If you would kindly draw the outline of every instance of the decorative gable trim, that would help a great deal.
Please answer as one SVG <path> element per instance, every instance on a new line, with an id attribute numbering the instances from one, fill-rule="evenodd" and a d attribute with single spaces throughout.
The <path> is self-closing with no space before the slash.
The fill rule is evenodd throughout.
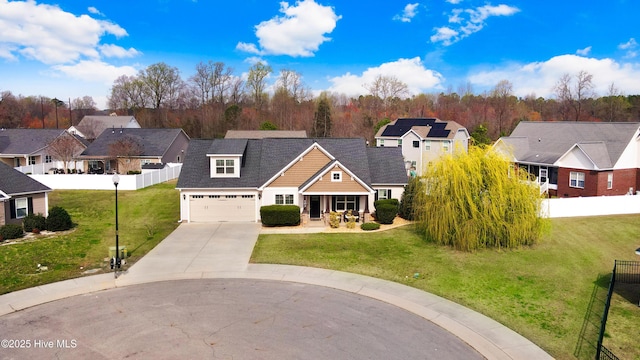
<path id="1" fill-rule="evenodd" d="M 589 155 L 579 144 L 574 144 L 571 148 L 558 158 L 558 160 L 552 165 L 560 167 L 583 168 L 586 170 L 600 170 L 597 165 Z M 577 157 L 574 155 L 577 159 L 581 155 L 585 158 L 591 163 L 591 167 L 576 166 L 576 164 L 570 164 L 569 166 L 563 165 L 563 162 L 567 160 L 570 155 L 577 153 L 575 152 L 579 153 Z"/>
<path id="2" fill-rule="evenodd" d="M 262 185 L 258 188 L 261 192 L 263 190 L 278 178 L 284 175 L 284 173 L 297 163 L 303 160 L 304 157 L 312 151 L 316 149 L 320 151 L 330 159 L 330 161 L 334 161 L 335 157 L 325 149 L 321 145 L 315 142 L 305 150 L 288 164 L 279 171 Z"/>
<path id="3" fill-rule="evenodd" d="M 355 181 L 372 194 L 375 190 L 370 186 L 360 179 L 348 169 L 338 161 L 336 159 L 331 165 L 326 167 L 323 171 L 319 173 L 304 186 L 305 187 L 300 188 L 299 193 L 303 193 L 319 181 L 325 176 L 331 177 L 331 173 L 337 171 L 334 169 L 338 168 L 344 172 L 345 174 L 342 175 L 342 182 L 349 181 Z"/>

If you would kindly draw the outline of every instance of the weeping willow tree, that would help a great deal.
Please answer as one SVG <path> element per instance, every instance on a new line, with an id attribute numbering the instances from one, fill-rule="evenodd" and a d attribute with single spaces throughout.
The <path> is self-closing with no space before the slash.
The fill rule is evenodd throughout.
<path id="1" fill-rule="evenodd" d="M 437 243 L 468 251 L 487 247 L 508 248 L 534 244 L 539 238 L 545 225 L 545 220 L 539 217 L 542 198 L 538 187 L 529 182 L 527 171 L 516 171 L 507 158 L 489 149 L 471 147 L 468 152 L 458 152 L 453 155 L 448 155 L 430 165 L 421 178 L 427 189 L 415 197 L 414 215 L 419 229 L 428 239 Z"/>

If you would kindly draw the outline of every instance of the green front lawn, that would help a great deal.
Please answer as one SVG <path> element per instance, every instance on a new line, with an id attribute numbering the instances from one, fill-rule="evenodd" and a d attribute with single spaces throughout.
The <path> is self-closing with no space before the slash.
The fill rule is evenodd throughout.
<path id="1" fill-rule="evenodd" d="M 502 323 L 531 340 L 559 359 L 574 359 L 574 352 L 598 274 L 610 274 L 615 259 L 626 260 L 639 260 L 633 251 L 640 245 L 640 215 L 626 216 L 560 219 L 552 220 L 552 229 L 537 246 L 515 250 L 484 250 L 471 253 L 462 252 L 427 243 L 408 226 L 382 232 L 366 233 L 330 233 L 295 235 L 261 235 L 252 256 L 252 262 L 301 265 L 352 272 L 402 283 L 439 295 L 480 312 Z M 604 343 L 622 359 L 640 359 L 640 354 L 635 337 L 640 326 L 640 310 L 635 303 L 625 308 L 627 316 L 615 316 L 615 321 L 607 327 L 608 338 Z M 629 335 L 628 329 L 637 329 Z"/>
<path id="2" fill-rule="evenodd" d="M 50 237 L 43 237 L 33 240 L 25 240 L 18 244 L 0 245 L 0 294 L 57 281 L 83 276 L 83 272 L 89 270 L 110 271 L 107 260 L 109 247 L 115 246 L 115 191 L 102 191 L 56 190 L 49 194 L 49 206 L 60 206 L 66 209 L 77 226 L 70 231 Z M 119 214 L 119 244 L 127 246 L 130 257 L 127 261 L 131 264 L 143 256 L 177 227 L 179 216 L 179 194 L 175 187 L 175 180 L 136 191 L 118 191 Z M 38 263 L 48 267 L 47 271 L 39 272 L 37 268 Z"/>

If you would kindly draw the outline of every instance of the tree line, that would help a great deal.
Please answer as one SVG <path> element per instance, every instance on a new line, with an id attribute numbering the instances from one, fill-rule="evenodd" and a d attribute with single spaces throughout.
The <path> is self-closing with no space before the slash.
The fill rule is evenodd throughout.
<path id="1" fill-rule="evenodd" d="M 607 94 L 597 95 L 593 89 L 593 76 L 585 71 L 562 75 L 551 90 L 554 96 L 549 99 L 533 95 L 515 97 L 512 83 L 507 80 L 500 81 L 489 91 L 474 93 L 471 84 L 462 85 L 455 91 L 451 88 L 439 93 L 425 93 L 409 96 L 408 86 L 393 76 L 379 76 L 370 84 L 362 84 L 368 93 L 355 97 L 329 92 L 314 94 L 304 82 L 302 74 L 292 69 L 281 69 L 276 75 L 270 66 L 259 62 L 250 67 L 246 76 L 236 76 L 234 69 L 221 62 L 208 61 L 197 64 L 192 75 L 186 79 L 182 78 L 178 69 L 162 62 L 147 67 L 134 76 L 123 75 L 115 80 L 110 90 L 107 113 L 135 116 L 141 126 L 150 128 L 181 127 L 191 138 L 210 138 L 223 136 L 228 129 L 247 130 L 261 129 L 306 130 L 310 136 L 363 137 L 371 140 L 382 123 L 401 117 L 433 117 L 458 122 L 484 142 L 509 134 L 519 121 L 640 121 L 640 95 L 623 95 L 612 82 Z M 66 101 L 39 96 L 17 96 L 8 91 L 0 92 L 0 127 L 63 128 L 77 124 L 83 116 L 98 113 L 94 100 L 87 96 Z"/>

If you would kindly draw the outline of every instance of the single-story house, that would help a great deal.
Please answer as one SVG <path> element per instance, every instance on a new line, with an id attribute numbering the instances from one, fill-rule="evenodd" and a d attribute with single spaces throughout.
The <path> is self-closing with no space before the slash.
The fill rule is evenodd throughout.
<path id="1" fill-rule="evenodd" d="M 90 141 L 96 139 L 105 129 L 128 128 L 142 128 L 134 116 L 117 116 L 113 115 L 109 116 L 85 115 L 77 125 L 71 126 L 68 130 L 71 134 L 75 134 Z"/>
<path id="2" fill-rule="evenodd" d="M 76 137 L 64 130 L 60 129 L 21 129 L 0 129 L 0 162 L 1 162 L 13 167 L 51 163 L 57 160 L 65 160 L 60 158 L 60 153 L 69 152 L 68 160 L 81 152 L 86 148 L 86 144 Z M 51 146 L 56 142 L 55 149 Z"/>
<path id="3" fill-rule="evenodd" d="M 0 225 L 11 224 L 20 224 L 23 218 L 29 214 L 43 214 L 46 218 L 48 215 L 48 193 L 51 189 L 28 176 L 14 169 L 8 165 L 0 162 Z"/>
<path id="4" fill-rule="evenodd" d="M 109 173 L 116 172 L 124 174 L 130 171 L 141 171 L 146 164 L 152 164 L 181 163 L 189 144 L 189 136 L 181 129 L 171 129 L 165 128 L 159 129 L 137 128 L 114 128 L 102 132 L 76 159 L 86 161 L 86 173 Z"/>
<path id="5" fill-rule="evenodd" d="M 375 136 L 376 146 L 381 147 L 401 147 L 407 170 L 413 175 L 422 175 L 427 165 L 445 154 L 450 154 L 456 151 L 468 151 L 468 144 L 470 136 L 466 128 L 453 121 L 445 121 L 435 118 L 399 118 L 381 127 Z"/>
<path id="6" fill-rule="evenodd" d="M 536 122 L 524 121 L 519 123 L 510 136 L 500 138 L 494 145 L 494 149 L 510 156 L 519 169 L 526 169 L 551 196 L 568 197 L 634 194 L 640 187 L 640 123 L 622 122 L 603 123 L 599 122 Z"/>
<path id="7" fill-rule="evenodd" d="M 401 149 L 368 147 L 364 139 L 326 138 L 266 138 L 262 139 L 239 139 L 191 140 L 176 188 L 180 191 L 181 220 L 189 222 L 260 221 L 260 207 L 266 205 L 287 204 L 300 206 L 303 219 L 317 220 L 325 219 L 325 215 L 332 211 L 343 212 L 350 210 L 357 212 L 366 220 L 369 213 L 374 211 L 373 204 L 376 199 L 389 198 L 400 199 L 408 180 L 402 159 Z"/>

